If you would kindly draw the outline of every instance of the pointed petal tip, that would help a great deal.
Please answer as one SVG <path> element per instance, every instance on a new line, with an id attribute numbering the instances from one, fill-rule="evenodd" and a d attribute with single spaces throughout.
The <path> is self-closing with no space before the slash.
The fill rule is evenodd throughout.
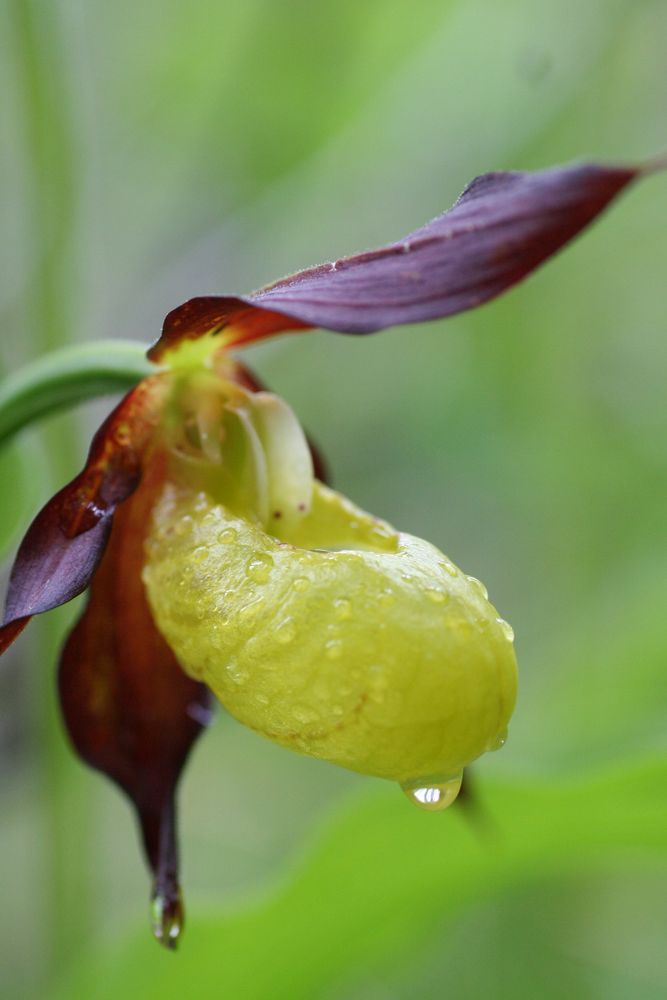
<path id="1" fill-rule="evenodd" d="M 30 616 L 25 616 L 20 618 L 7 617 L 5 621 L 0 628 L 0 655 L 2 655 L 23 630 L 30 620 Z"/>
<path id="2" fill-rule="evenodd" d="M 225 331 L 220 345 L 239 346 L 281 332 L 319 327 L 342 333 L 367 334 L 388 327 L 445 318 L 480 306 L 505 292 L 535 270 L 583 230 L 636 178 L 667 166 L 667 159 L 659 157 L 642 166 L 577 163 L 532 172 L 502 171 L 483 174 L 473 179 L 450 209 L 408 236 L 378 249 L 298 272 L 245 297 L 210 296 L 193 299 L 174 309 L 166 318 L 161 338 L 148 353 L 153 362 L 183 341 Z"/>

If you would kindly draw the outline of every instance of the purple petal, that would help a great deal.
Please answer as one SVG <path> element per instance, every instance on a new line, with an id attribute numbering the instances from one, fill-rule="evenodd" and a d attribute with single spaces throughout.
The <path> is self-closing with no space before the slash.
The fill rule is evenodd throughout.
<path id="1" fill-rule="evenodd" d="M 286 312 L 304 322 L 348 333 L 369 333 L 391 325 L 419 322 L 452 315 L 485 303 L 521 280 L 584 228 L 635 175 L 635 170 L 579 166 L 532 173 L 492 173 L 477 178 L 467 187 L 453 208 L 397 243 L 373 252 L 358 255 L 285 279 L 251 297 L 261 307 Z"/>
<path id="2" fill-rule="evenodd" d="M 179 883 L 175 796 L 177 783 L 192 746 L 210 717 L 208 689 L 186 676 L 154 624 L 141 579 L 144 557 L 144 536 L 155 498 L 163 484 L 164 470 L 159 460 L 148 466 L 140 487 L 116 514 L 110 541 L 90 588 L 88 604 L 65 644 L 59 668 L 60 702 L 70 738 L 80 756 L 93 767 L 110 777 L 128 795 L 137 813 L 147 860 L 153 875 L 152 906 L 153 933 L 165 947 L 174 948 L 182 928 L 183 914 Z"/>
<path id="3" fill-rule="evenodd" d="M 3 622 L 0 632 L 0 651 L 4 650 L 19 633 L 16 623 L 65 603 L 82 592 L 89 583 L 103 555 L 108 540 L 115 508 L 135 490 L 140 478 L 142 454 L 153 428 L 162 379 L 158 376 L 141 383 L 128 393 L 100 428 L 93 440 L 85 468 L 75 479 L 56 494 L 36 516 L 21 544 L 12 569 Z"/>
<path id="4" fill-rule="evenodd" d="M 322 327 L 345 333 L 368 333 L 399 324 L 414 323 L 452 315 L 484 304 L 521 280 L 581 231 L 640 173 L 639 169 L 582 164 L 531 173 L 490 173 L 474 179 L 451 209 L 396 243 L 297 273 L 251 295 L 237 298 L 212 296 L 193 299 L 172 311 L 165 320 L 162 337 L 148 355 L 155 361 L 181 341 L 224 330 L 226 347 L 249 342 L 284 330 Z"/>

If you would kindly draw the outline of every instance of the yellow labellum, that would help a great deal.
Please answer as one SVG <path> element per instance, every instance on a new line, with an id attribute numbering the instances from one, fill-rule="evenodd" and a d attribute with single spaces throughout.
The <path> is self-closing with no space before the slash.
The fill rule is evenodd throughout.
<path id="1" fill-rule="evenodd" d="M 455 797 L 462 768 L 485 751 L 502 746 L 516 695 L 516 662 L 507 624 L 500 620 L 479 582 L 462 574 L 437 548 L 411 535 L 398 533 L 315 480 L 310 511 L 298 522 L 272 526 L 272 535 L 261 524 L 233 514 L 209 494 L 174 486 L 166 487 L 155 509 L 143 576 L 156 623 L 188 674 L 207 683 L 228 711 L 247 726 L 287 747 L 361 772 L 399 781 L 424 808 L 441 808 Z"/>

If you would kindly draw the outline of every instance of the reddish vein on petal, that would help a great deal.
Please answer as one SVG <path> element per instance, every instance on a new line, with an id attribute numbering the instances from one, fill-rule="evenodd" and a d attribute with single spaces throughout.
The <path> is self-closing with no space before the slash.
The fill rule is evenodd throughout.
<path id="1" fill-rule="evenodd" d="M 155 362 L 184 340 L 194 340 L 206 334 L 220 334 L 225 347 L 247 343 L 282 331 L 322 327 L 338 332 L 364 334 L 392 326 L 449 316 L 484 304 L 519 282 L 581 231 L 640 173 L 641 169 L 583 164 L 534 172 L 499 172 L 482 175 L 470 183 L 453 208 L 396 243 L 293 274 L 247 297 L 197 297 L 174 309 L 165 320 L 161 338 L 148 353 Z"/>
<path id="2" fill-rule="evenodd" d="M 3 622 L 0 632 L 0 652 L 4 650 L 19 633 L 32 615 L 46 611 L 65 603 L 82 592 L 87 586 L 99 563 L 107 543 L 115 509 L 137 488 L 141 475 L 142 457 L 157 422 L 161 405 L 164 376 L 158 375 L 143 381 L 130 391 L 105 421 L 94 437 L 84 469 L 74 480 L 58 492 L 36 516 L 21 544 L 12 569 Z"/>
<path id="3" fill-rule="evenodd" d="M 207 688 L 187 678 L 154 625 L 145 595 L 141 574 L 144 559 L 143 540 L 155 497 L 163 482 L 162 461 L 154 459 L 138 490 L 117 512 L 108 546 L 91 585 L 88 604 L 64 647 L 59 673 L 59 687 L 62 710 L 71 739 L 81 758 L 116 782 L 132 800 L 139 818 L 146 855 L 154 876 L 153 897 L 153 931 L 161 944 L 174 948 L 183 922 L 179 883 L 175 806 L 175 790 L 184 763 L 209 714 Z"/>

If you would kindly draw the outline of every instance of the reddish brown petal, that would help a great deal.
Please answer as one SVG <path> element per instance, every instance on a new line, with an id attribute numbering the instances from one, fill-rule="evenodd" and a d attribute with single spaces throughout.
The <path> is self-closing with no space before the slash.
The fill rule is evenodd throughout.
<path id="1" fill-rule="evenodd" d="M 242 334 L 242 341 L 256 340 L 284 330 L 308 329 L 312 324 L 302 323 L 292 315 L 254 306 L 252 298 L 208 296 L 193 298 L 171 311 L 165 319 L 160 339 L 146 352 L 150 361 L 159 362 L 173 348 L 187 340 L 195 340 L 206 334 L 216 334 L 230 327 Z M 238 337 L 233 336 L 228 343 L 239 343 Z"/>
<path id="2" fill-rule="evenodd" d="M 316 326 L 347 333 L 368 333 L 397 324 L 414 323 L 452 315 L 483 304 L 520 281 L 588 225 L 623 188 L 639 174 L 639 169 L 583 164 L 531 173 L 491 173 L 475 178 L 450 210 L 395 244 L 299 272 L 249 296 L 238 298 L 209 297 L 193 299 L 168 314 L 162 336 L 148 354 L 155 361 L 181 340 L 225 330 L 225 346 L 242 344 L 287 329 L 302 329 Z"/>
<path id="3" fill-rule="evenodd" d="M 144 555 L 143 538 L 154 499 L 163 479 L 159 461 L 155 459 L 136 493 L 117 511 L 110 541 L 90 588 L 90 595 L 85 611 L 67 641 L 60 664 L 59 685 L 62 710 L 73 745 L 87 763 L 111 777 L 130 797 L 138 813 L 147 858 L 154 876 L 153 897 L 153 928 L 157 938 L 168 947 L 174 947 L 182 924 L 175 822 L 175 789 L 188 753 L 209 714 L 207 688 L 187 678 L 153 623 L 141 578 Z"/>
<path id="4" fill-rule="evenodd" d="M 155 427 L 165 380 L 164 376 L 156 376 L 142 382 L 128 393 L 99 429 L 93 440 L 85 468 L 74 480 L 58 492 L 37 515 L 22 542 L 12 569 L 0 638 L 0 652 L 18 635 L 17 622 L 65 603 L 82 592 L 88 584 L 103 554 L 108 539 L 115 508 L 135 490 L 140 478 L 142 455 Z"/>

